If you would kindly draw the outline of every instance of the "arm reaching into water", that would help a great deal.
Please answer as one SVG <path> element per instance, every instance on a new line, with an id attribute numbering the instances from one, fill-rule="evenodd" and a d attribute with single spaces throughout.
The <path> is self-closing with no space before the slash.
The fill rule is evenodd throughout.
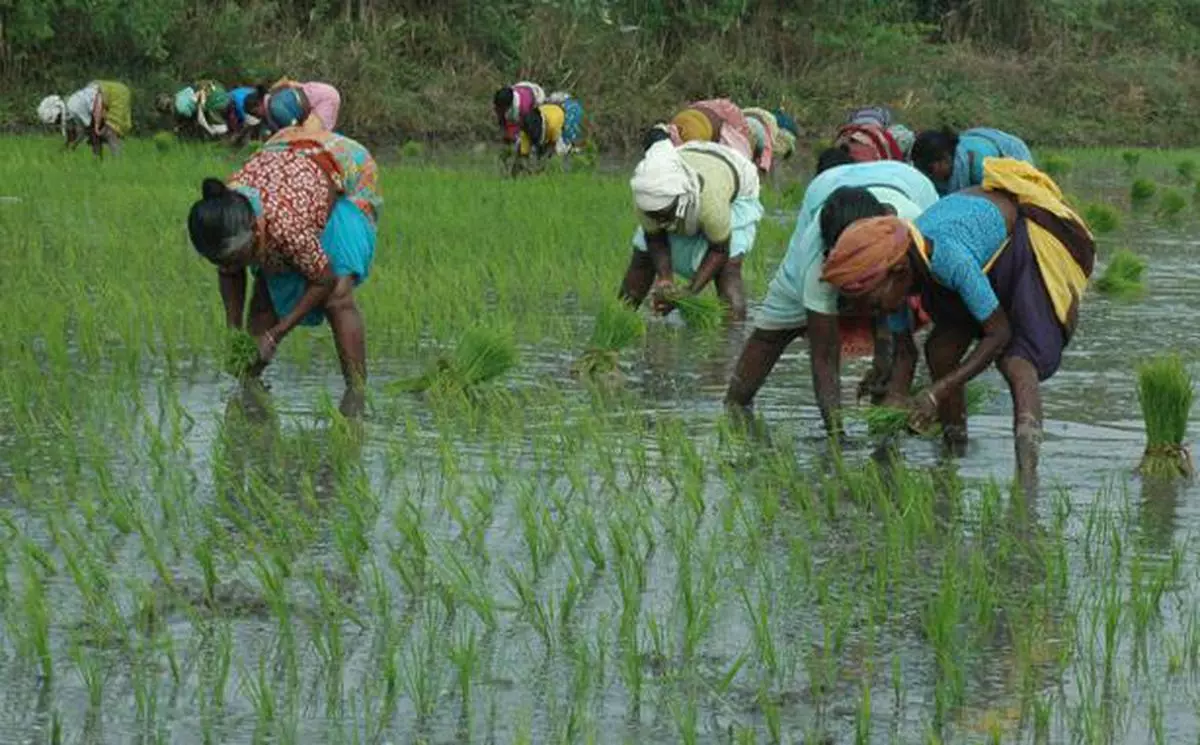
<path id="1" fill-rule="evenodd" d="M 240 329 L 244 326 L 245 304 L 247 283 L 246 270 L 240 267 L 235 270 L 218 269 L 219 286 L 222 299 L 225 308 L 227 326 L 232 329 Z"/>
<path id="2" fill-rule="evenodd" d="M 729 260 L 729 241 L 711 244 L 689 286 L 689 292 L 696 294 L 700 293 L 716 276 Z"/>
<path id="3" fill-rule="evenodd" d="M 934 419 L 938 402 L 944 399 L 948 392 L 956 388 L 960 388 L 983 371 L 1000 356 L 1011 340 L 1012 334 L 1011 327 L 1004 311 L 998 307 L 982 325 L 982 337 L 959 366 L 916 397 L 913 406 L 910 422 L 916 429 L 925 429 Z"/>
<path id="4" fill-rule="evenodd" d="M 807 311 L 807 330 L 811 357 L 812 381 L 817 402 L 827 432 L 833 434 L 841 432 L 840 341 L 837 316 Z"/>

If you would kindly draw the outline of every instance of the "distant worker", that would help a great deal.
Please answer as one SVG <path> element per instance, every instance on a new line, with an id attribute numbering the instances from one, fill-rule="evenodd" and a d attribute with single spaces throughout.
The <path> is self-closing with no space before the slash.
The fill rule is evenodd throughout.
<path id="1" fill-rule="evenodd" d="M 498 89 L 494 95 L 493 104 L 498 123 L 501 128 L 504 142 L 511 144 L 516 142 L 520 135 L 522 120 L 538 106 L 547 101 L 544 89 L 538 84 L 527 81 L 523 81 Z"/>
<path id="2" fill-rule="evenodd" d="M 111 81 L 94 81 L 71 95 L 65 100 L 57 95 L 48 96 L 41 101 L 37 110 L 39 118 L 44 124 L 60 126 L 67 148 L 74 149 L 83 139 L 87 139 L 96 157 L 103 157 L 103 145 L 107 145 L 113 154 L 119 154 L 121 147 L 121 138 L 131 132 L 133 127 L 130 89 L 122 83 Z"/>
<path id="3" fill-rule="evenodd" d="M 983 160 L 989 157 L 1006 157 L 1034 164 L 1032 153 L 1024 141 L 1015 136 L 996 129 L 980 127 L 957 133 L 948 128 L 921 132 L 912 149 L 912 161 L 915 166 L 931 178 L 942 194 L 949 194 L 974 186 L 981 185 L 984 177 Z"/>
<path id="4" fill-rule="evenodd" d="M 524 159 L 534 155 L 539 159 L 555 155 L 566 158 L 582 144 L 584 109 L 579 100 L 565 93 L 559 93 L 552 96 L 544 103 L 537 106 L 522 119 L 520 134 L 516 147 L 518 158 L 513 167 L 517 169 Z"/>

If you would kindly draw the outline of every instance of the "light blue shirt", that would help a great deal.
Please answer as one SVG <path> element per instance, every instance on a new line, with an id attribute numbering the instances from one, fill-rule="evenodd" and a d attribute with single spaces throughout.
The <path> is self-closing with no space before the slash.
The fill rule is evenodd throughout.
<path id="1" fill-rule="evenodd" d="M 939 199 L 932 181 L 914 168 L 897 160 L 842 165 L 828 170 L 816 177 L 807 188 L 786 254 L 774 276 L 760 312 L 759 326 L 765 328 L 784 328 L 802 325 L 807 311 L 836 316 L 838 309 L 838 293 L 833 286 L 821 280 L 821 272 L 826 252 L 820 229 L 820 212 L 833 192 L 842 187 L 865 188 L 882 203 L 892 206 L 902 219 L 913 220 Z"/>
<path id="2" fill-rule="evenodd" d="M 999 306 L 999 301 L 983 269 L 1009 238 L 1007 224 L 1001 210 L 987 198 L 970 194 L 953 194 L 944 198 L 916 219 L 915 224 L 920 233 L 933 245 L 929 268 L 934 281 L 958 294 L 973 318 L 981 323 L 991 316 Z M 889 327 L 899 332 L 909 327 L 912 319 L 906 310 L 889 316 Z"/>
<path id="3" fill-rule="evenodd" d="M 993 128 L 972 128 L 961 133 L 954 157 L 953 171 L 943 193 L 952 193 L 974 186 L 980 186 L 983 181 L 983 160 L 988 157 L 1008 157 L 1033 164 L 1034 160 L 1031 152 L 1025 143 L 1018 137 Z"/>

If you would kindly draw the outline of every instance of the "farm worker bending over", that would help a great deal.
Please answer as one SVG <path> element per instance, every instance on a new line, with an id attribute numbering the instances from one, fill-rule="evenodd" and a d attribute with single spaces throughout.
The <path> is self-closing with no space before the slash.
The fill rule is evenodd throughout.
<path id="1" fill-rule="evenodd" d="M 521 124 L 525 117 L 546 100 L 545 92 L 541 86 L 535 83 L 525 81 L 501 88 L 493 96 L 493 104 L 498 123 L 502 130 L 504 143 L 516 143 L 521 130 Z"/>
<path id="2" fill-rule="evenodd" d="M 230 131 L 234 136 L 235 142 L 242 142 L 248 139 L 258 131 L 262 123 L 262 119 L 253 113 L 261 107 L 259 103 L 266 95 L 266 89 L 260 86 L 239 86 L 230 92 L 232 103 L 227 113 L 227 122 Z"/>
<path id="3" fill-rule="evenodd" d="M 984 176 L 983 167 L 985 158 L 992 157 L 1011 158 L 1033 164 L 1034 159 L 1027 145 L 1016 136 L 992 128 L 973 128 L 957 134 L 948 129 L 921 132 L 912 148 L 912 161 L 915 166 L 931 178 L 942 194 L 953 193 L 969 187 L 982 185 Z"/>
<path id="4" fill-rule="evenodd" d="M 256 337 L 260 360 L 253 373 L 258 374 L 273 359 L 278 343 L 299 325 L 317 326 L 327 319 L 332 329 L 347 389 L 341 407 L 348 416 L 361 412 L 366 367 L 364 323 L 353 297 L 353 288 L 367 279 L 375 252 L 378 211 L 382 201 L 377 188 L 377 169 L 374 159 L 362 145 L 341 135 L 290 128 L 277 133 L 226 184 L 214 179 L 204 180 L 201 200 L 193 205 L 188 220 L 189 235 L 196 250 L 218 267 L 220 289 L 230 328 L 243 328 L 246 300 L 246 268 L 253 269 L 254 285 L 249 307 L 249 332 Z"/>
<path id="5" fill-rule="evenodd" d="M 770 169 L 763 166 L 764 158 L 756 162 L 752 144 L 753 136 L 750 125 L 741 109 L 729 99 L 711 99 L 693 103 L 673 117 L 665 129 L 675 145 L 696 141 L 718 143 L 736 151 L 765 172 Z M 769 165 L 771 155 L 769 147 L 764 161 Z"/>
<path id="6" fill-rule="evenodd" d="M 894 122 L 892 112 L 887 107 L 873 106 L 858 109 L 849 115 L 845 124 L 838 129 L 834 141 L 834 147 L 844 150 L 856 162 L 870 162 L 884 160 L 907 161 L 916 137 L 909 128 Z"/>
<path id="7" fill-rule="evenodd" d="M 823 263 L 842 232 L 862 218 L 892 215 L 911 221 L 939 199 L 933 184 L 917 170 L 896 160 L 838 166 L 820 173 L 807 187 L 788 249 L 772 281 L 750 337 L 735 368 L 725 402 L 746 409 L 788 345 L 799 336 L 807 336 L 811 360 L 813 386 L 825 426 L 829 432 L 841 432 L 837 414 L 841 402 L 840 362 L 848 336 L 872 340 L 875 323 L 871 316 L 847 316 L 839 306 L 838 290 L 821 279 Z M 887 403 L 906 402 L 916 360 L 916 348 L 909 330 L 896 334 L 894 366 L 888 358 L 893 344 L 875 345 L 875 367 L 860 388 L 860 396 L 873 386 L 877 395 L 887 383 Z"/>
<path id="8" fill-rule="evenodd" d="M 94 154 L 101 158 L 103 145 L 107 144 L 114 154 L 120 153 L 120 138 L 132 132 L 131 90 L 122 83 L 111 81 L 94 81 L 69 96 L 65 101 L 57 95 L 48 96 L 41 101 L 38 107 L 38 114 L 41 121 L 48 125 L 59 125 L 68 148 L 74 149 L 84 137 L 88 139 Z"/>
<path id="9" fill-rule="evenodd" d="M 941 199 L 913 222 L 890 216 L 857 221 L 842 234 L 824 266 L 822 278 L 843 295 L 874 311 L 893 312 L 892 329 L 901 332 L 911 324 L 904 298 L 918 292 L 935 325 L 924 348 L 933 384 L 910 401 L 910 424 L 920 430 L 937 417 L 948 445 L 959 448 L 966 443 L 965 384 L 994 361 L 1010 387 L 1013 404 L 1017 469 L 1023 485 L 1034 485 L 1043 417 L 1038 382 L 1054 375 L 1077 323 L 1080 300 L 1094 265 L 1094 240 L 1084 221 L 1064 203 L 1061 191 L 1051 179 L 1028 164 L 1014 159 L 988 158 L 983 161 L 983 185 Z"/>
<path id="10" fill-rule="evenodd" d="M 309 132 L 336 131 L 341 103 L 340 93 L 334 86 L 320 82 L 299 83 L 285 78 L 275 84 L 256 110 L 251 111 L 255 116 L 265 119 L 273 130 L 297 126 Z"/>
<path id="11" fill-rule="evenodd" d="M 794 133 L 784 128 L 776 114 L 761 108 L 748 108 L 743 110 L 752 135 L 752 153 L 754 162 L 759 165 L 761 172 L 769 172 L 773 167 L 775 161 L 790 158 L 795 149 L 796 137 Z M 793 128 L 794 123 L 789 121 Z"/>
<path id="12" fill-rule="evenodd" d="M 566 157 L 582 140 L 584 110 L 579 100 L 566 94 L 554 94 L 547 102 L 537 106 L 521 120 L 521 129 L 516 153 L 524 159 L 535 152 L 539 158 L 555 154 Z"/>
<path id="13" fill-rule="evenodd" d="M 688 293 L 699 293 L 715 279 L 717 292 L 729 307 L 733 318 L 744 319 L 746 308 L 741 272 L 743 257 L 751 250 L 764 209 L 759 199 L 759 176 L 754 166 L 744 155 L 722 145 L 706 142 L 690 142 L 678 148 L 664 139 L 651 145 L 633 175 L 631 186 L 640 223 L 633 240 L 634 249 L 620 295 L 633 306 L 639 306 L 651 289 L 671 287 L 675 273 L 689 280 Z M 656 311 L 670 312 L 670 304 L 656 299 Z"/>
<path id="14" fill-rule="evenodd" d="M 234 101 L 223 85 L 214 81 L 201 81 L 177 91 L 173 99 L 174 113 L 178 119 L 188 121 L 194 120 L 204 131 L 213 136 L 222 136 L 228 132 L 227 120 Z"/>

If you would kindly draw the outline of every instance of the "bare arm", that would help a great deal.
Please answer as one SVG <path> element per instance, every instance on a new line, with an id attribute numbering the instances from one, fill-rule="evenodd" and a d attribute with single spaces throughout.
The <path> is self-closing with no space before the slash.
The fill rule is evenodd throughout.
<path id="1" fill-rule="evenodd" d="M 996 360 L 1010 342 L 1012 334 L 1010 325 L 1006 315 L 1001 308 L 997 308 L 982 324 L 982 337 L 960 365 L 947 375 L 934 383 L 929 391 L 939 401 L 945 397 L 947 391 L 961 387 L 985 370 L 990 364 Z"/>
<path id="2" fill-rule="evenodd" d="M 102 92 L 97 91 L 96 95 L 93 102 L 92 111 L 92 132 L 97 135 L 100 133 L 104 118 L 104 104 Z"/>
<path id="3" fill-rule="evenodd" d="M 840 406 L 841 402 L 840 371 L 840 349 L 841 343 L 838 328 L 838 317 L 809 311 L 807 315 L 807 333 L 811 357 L 812 379 L 817 402 L 827 433 L 841 432 Z"/>
<path id="4" fill-rule="evenodd" d="M 719 244 L 711 244 L 689 286 L 689 291 L 694 294 L 701 292 L 725 265 L 729 259 L 729 243 L 727 241 Z"/>
<path id="5" fill-rule="evenodd" d="M 645 238 L 647 249 L 655 268 L 656 277 L 661 281 L 672 281 L 673 273 L 668 236 L 667 232 L 646 233 Z"/>
<path id="6" fill-rule="evenodd" d="M 324 307 L 337 285 L 337 277 L 327 268 L 323 275 L 317 280 L 309 280 L 304 293 L 294 308 L 287 316 L 283 317 L 271 331 L 276 340 L 280 340 L 296 327 L 308 313 L 317 308 Z"/>
<path id="7" fill-rule="evenodd" d="M 226 312 L 226 320 L 228 328 L 237 329 L 243 328 L 247 283 L 246 270 L 240 268 L 234 271 L 219 269 L 218 273 L 220 292 Z"/>
<path id="8" fill-rule="evenodd" d="M 907 330 L 893 334 L 893 351 L 891 372 L 887 388 L 885 401 L 894 403 L 907 401 L 914 377 L 918 354 L 915 342 L 911 330 Z"/>

